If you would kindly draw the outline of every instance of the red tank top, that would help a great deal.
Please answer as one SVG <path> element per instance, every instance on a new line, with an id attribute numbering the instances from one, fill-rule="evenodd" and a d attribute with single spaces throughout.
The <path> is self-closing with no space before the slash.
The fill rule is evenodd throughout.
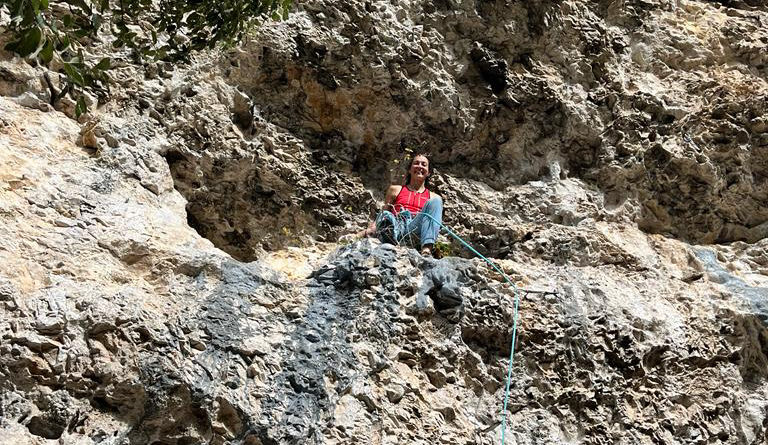
<path id="1" fill-rule="evenodd" d="M 430 198 L 430 194 L 429 190 L 425 188 L 423 192 L 420 193 L 409 190 L 407 186 L 403 186 L 401 189 L 394 202 L 394 207 L 395 213 L 399 213 L 402 210 L 408 210 L 412 213 L 419 213 L 425 204 Z"/>

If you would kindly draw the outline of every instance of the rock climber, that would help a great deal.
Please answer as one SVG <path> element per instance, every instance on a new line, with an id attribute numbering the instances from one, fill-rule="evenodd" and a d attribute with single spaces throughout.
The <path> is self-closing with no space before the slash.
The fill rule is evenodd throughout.
<path id="1" fill-rule="evenodd" d="M 407 165 L 404 185 L 390 185 L 386 191 L 383 208 L 373 223 L 359 235 L 366 236 L 376 235 L 380 240 L 391 244 L 408 243 L 415 247 L 420 245 L 420 250 L 423 255 L 434 255 L 434 245 L 441 227 L 443 204 L 441 197 L 427 189 L 429 178 L 431 171 L 428 157 L 423 154 L 415 154 Z"/>

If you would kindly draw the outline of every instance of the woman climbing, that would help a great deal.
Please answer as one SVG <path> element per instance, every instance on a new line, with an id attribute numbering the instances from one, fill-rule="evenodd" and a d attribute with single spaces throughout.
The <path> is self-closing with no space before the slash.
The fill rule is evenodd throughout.
<path id="1" fill-rule="evenodd" d="M 375 234 L 383 242 L 394 244 L 407 243 L 415 247 L 420 246 L 422 255 L 433 255 L 433 247 L 441 227 L 443 205 L 441 197 L 427 189 L 428 180 L 431 173 L 428 157 L 423 154 L 416 154 L 409 163 L 404 185 L 390 185 L 386 192 L 384 205 L 376 220 L 369 228 L 362 232 L 363 237 Z"/>

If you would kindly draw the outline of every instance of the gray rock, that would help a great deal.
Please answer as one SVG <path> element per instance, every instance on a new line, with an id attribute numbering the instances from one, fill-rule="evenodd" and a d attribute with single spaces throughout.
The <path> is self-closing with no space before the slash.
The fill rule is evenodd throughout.
<path id="1" fill-rule="evenodd" d="M 765 441 L 766 383 L 766 191 L 765 9 L 759 2 L 673 4 L 653 1 L 623 3 L 423 2 L 366 3 L 321 1 L 300 5 L 286 21 L 264 24 L 239 47 L 198 53 L 188 65 L 126 63 L 117 69 L 108 102 L 95 107 L 82 126 L 64 115 L 18 105 L 49 103 L 43 73 L 60 86 L 59 75 L 18 58 L 0 61 L 0 267 L 0 424 L 7 442 L 281 444 L 306 443 L 498 443 L 512 336 L 517 341 L 505 421 L 505 437 L 518 443 L 761 443 Z M 339 248 L 328 243 L 366 226 L 387 183 L 402 183 L 405 147 L 432 152 L 431 189 L 444 197 L 446 223 L 501 267 L 519 287 L 555 293 L 522 293 L 517 318 L 513 288 L 469 253 L 444 233 L 449 259 L 425 259 L 412 250 L 364 239 Z M 88 59 L 114 52 L 105 37 L 88 48 Z M 54 106 L 73 117 L 74 102 L 63 97 Z"/>

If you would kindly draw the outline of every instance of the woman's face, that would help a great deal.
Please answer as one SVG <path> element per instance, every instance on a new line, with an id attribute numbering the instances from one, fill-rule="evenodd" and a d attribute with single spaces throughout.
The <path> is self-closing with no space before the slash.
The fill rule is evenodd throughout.
<path id="1" fill-rule="evenodd" d="M 429 175 L 429 160 L 425 156 L 419 155 L 413 159 L 410 167 L 409 172 L 412 178 L 417 178 L 422 180 L 426 180 Z"/>

